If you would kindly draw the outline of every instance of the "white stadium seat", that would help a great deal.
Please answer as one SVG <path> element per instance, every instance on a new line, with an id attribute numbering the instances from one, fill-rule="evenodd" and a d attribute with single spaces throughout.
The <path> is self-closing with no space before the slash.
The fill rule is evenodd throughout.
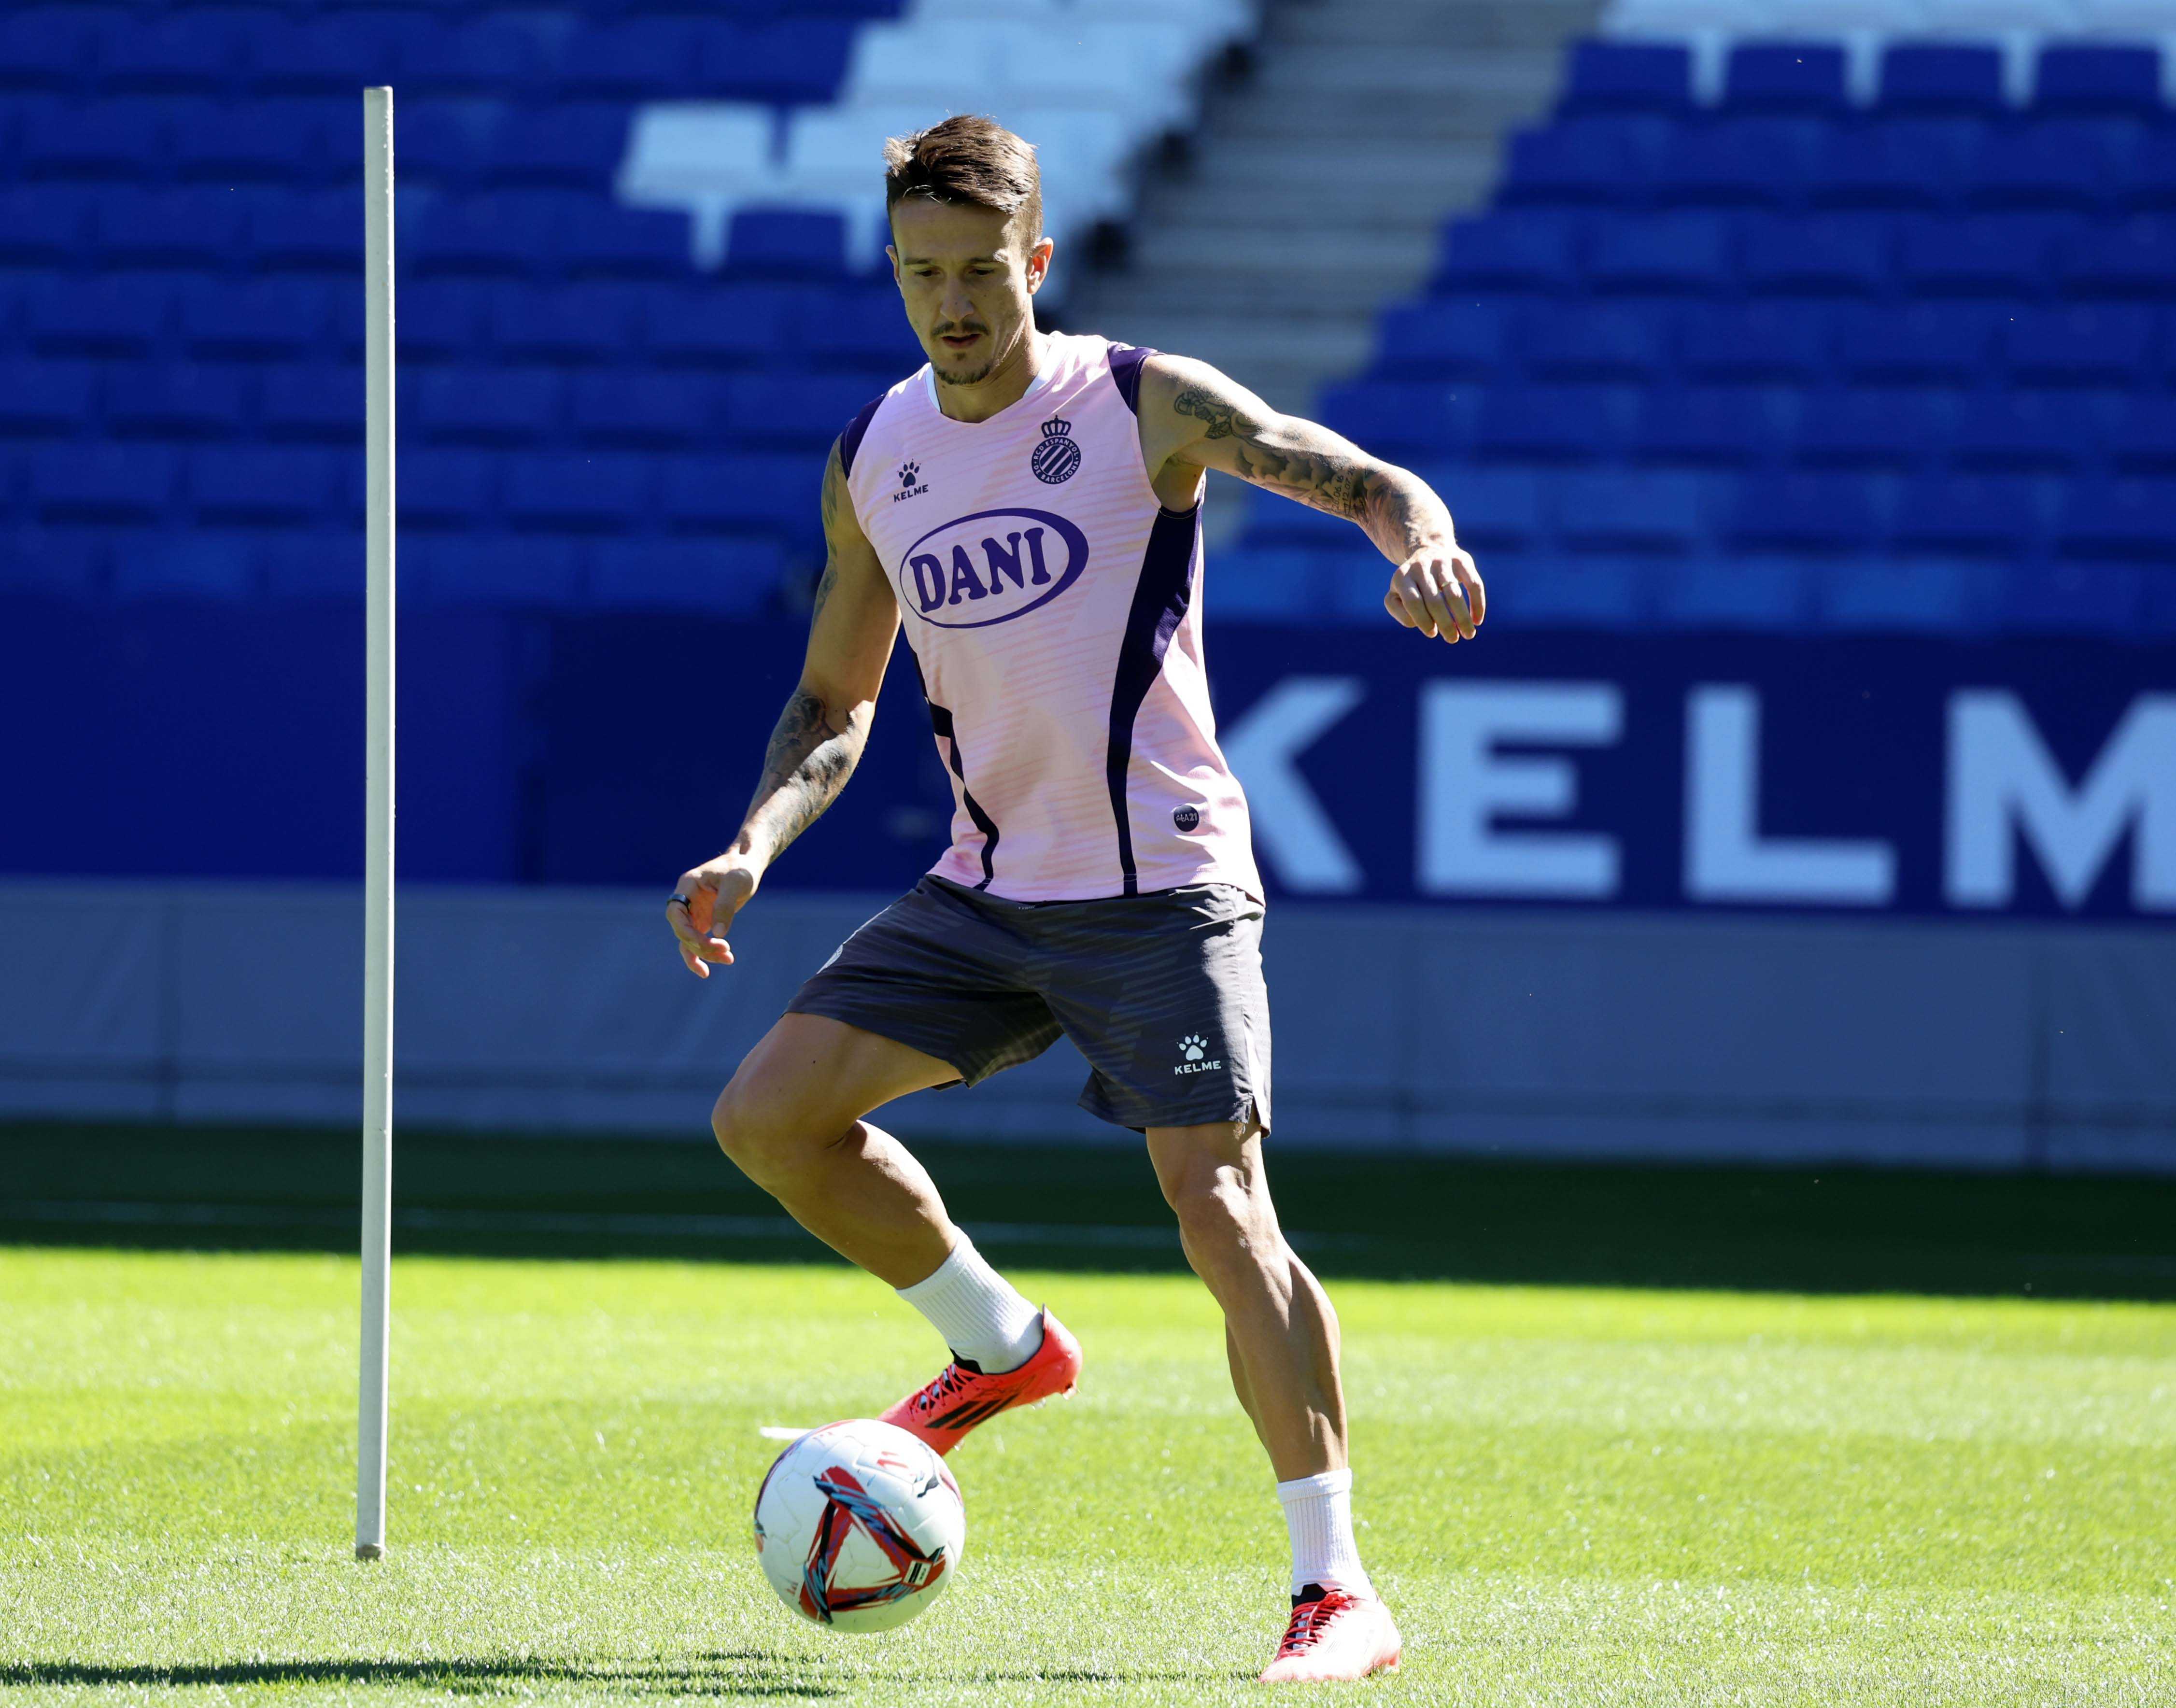
<path id="1" fill-rule="evenodd" d="M 644 106 L 636 115 L 615 188 L 619 199 L 629 205 L 682 210 L 690 215 L 693 255 L 698 267 L 715 267 L 722 257 L 725 229 L 736 206 L 761 198 L 777 176 L 773 150 L 774 117 L 769 106 L 736 103 L 662 102 Z"/>
<path id="2" fill-rule="evenodd" d="M 924 27 L 916 23 L 867 24 L 857 31 L 841 93 L 842 104 L 848 106 L 929 103 L 947 110 L 971 111 L 999 84 L 1001 71 L 997 37 L 989 31 Z"/>

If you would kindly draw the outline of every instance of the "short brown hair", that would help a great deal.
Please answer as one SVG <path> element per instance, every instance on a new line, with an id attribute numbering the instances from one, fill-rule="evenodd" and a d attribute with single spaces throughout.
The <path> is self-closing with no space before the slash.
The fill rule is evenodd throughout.
<path id="1" fill-rule="evenodd" d="M 1031 247 L 1042 237 L 1042 211 L 1039 169 L 1033 146 L 991 118 L 955 115 L 911 136 L 887 140 L 885 146 L 887 209 L 911 196 L 941 203 L 972 204 L 992 209 L 1022 224 Z"/>

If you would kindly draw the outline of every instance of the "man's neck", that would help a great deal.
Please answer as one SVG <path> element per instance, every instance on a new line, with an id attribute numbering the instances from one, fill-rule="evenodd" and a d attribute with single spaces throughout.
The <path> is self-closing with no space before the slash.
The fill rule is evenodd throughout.
<path id="1" fill-rule="evenodd" d="M 1013 351 L 985 378 L 971 384 L 949 384 L 938 378 L 934 386 L 940 412 L 952 419 L 969 423 L 983 422 L 1024 397 L 1033 383 L 1043 362 L 1042 333 L 1031 326 Z"/>

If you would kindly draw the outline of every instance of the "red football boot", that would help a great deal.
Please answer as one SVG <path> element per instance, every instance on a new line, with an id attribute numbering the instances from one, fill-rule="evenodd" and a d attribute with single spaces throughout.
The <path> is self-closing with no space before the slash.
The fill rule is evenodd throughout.
<path id="1" fill-rule="evenodd" d="M 1374 1596 L 1359 1596 L 1332 1588 L 1300 1601 L 1293 1608 L 1286 1634 L 1270 1665 L 1259 1676 L 1260 1683 L 1351 1681 L 1398 1667 L 1401 1655 L 1401 1638 L 1384 1602 Z"/>
<path id="2" fill-rule="evenodd" d="M 974 1428 L 1001 1412 L 1072 1392 L 1082 1365 L 1082 1354 L 1076 1339 L 1046 1309 L 1042 1314 L 1043 1334 L 1041 1346 L 1025 1363 L 1011 1371 L 990 1375 L 956 1359 L 933 1382 L 883 1412 L 881 1420 L 915 1434 L 941 1455 L 947 1453 Z"/>

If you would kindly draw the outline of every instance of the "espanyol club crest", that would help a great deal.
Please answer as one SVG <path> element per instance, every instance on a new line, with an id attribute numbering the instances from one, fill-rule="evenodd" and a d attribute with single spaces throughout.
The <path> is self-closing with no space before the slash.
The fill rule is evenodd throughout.
<path id="1" fill-rule="evenodd" d="M 1031 470 L 1037 479 L 1052 486 L 1067 481 L 1080 469 L 1083 454 L 1077 443 L 1070 438 L 1071 422 L 1060 418 L 1045 421 L 1041 428 L 1044 438 L 1031 454 Z"/>

